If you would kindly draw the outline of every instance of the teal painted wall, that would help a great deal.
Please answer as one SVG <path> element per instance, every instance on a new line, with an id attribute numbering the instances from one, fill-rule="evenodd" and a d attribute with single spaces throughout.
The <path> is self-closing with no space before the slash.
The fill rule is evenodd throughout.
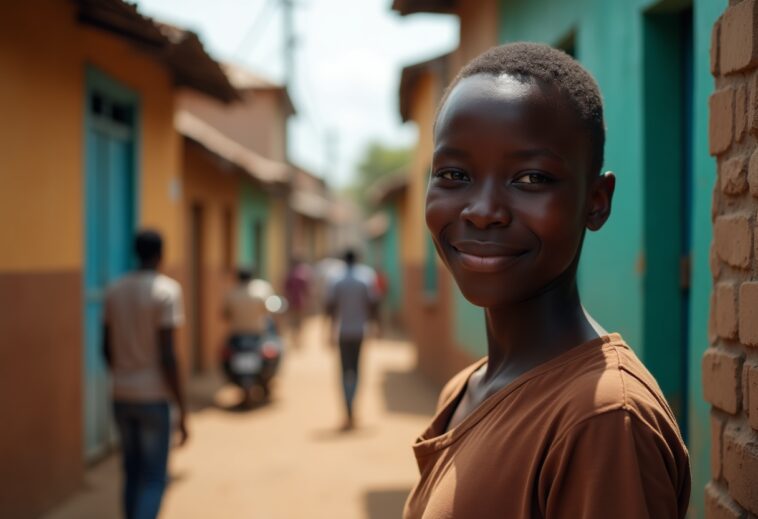
<path id="1" fill-rule="evenodd" d="M 708 406 L 703 402 L 700 362 L 707 345 L 707 326 L 711 280 L 709 264 L 711 195 L 715 178 L 715 161 L 707 154 L 708 98 L 714 85 L 708 65 L 712 25 L 725 7 L 728 0 L 703 0 L 662 2 L 651 0 L 502 0 L 500 41 L 539 41 L 557 45 L 573 33 L 575 55 L 596 77 L 604 97 L 607 134 L 605 169 L 615 171 L 618 181 L 612 216 L 603 230 L 587 235 L 578 278 L 584 304 L 596 319 L 608 329 L 620 332 L 657 375 L 662 387 L 673 400 L 677 399 L 691 456 L 693 487 L 689 517 L 703 518 L 703 487 L 710 478 L 710 423 Z M 689 228 L 691 233 L 691 290 L 686 309 L 671 288 L 672 277 L 678 280 L 678 255 L 664 247 L 667 236 L 682 227 L 675 210 L 682 201 L 676 198 L 677 181 L 665 176 L 668 168 L 678 168 L 678 160 L 666 155 L 669 146 L 677 146 L 676 136 L 667 135 L 666 121 L 657 121 L 650 115 L 678 100 L 656 90 L 656 73 L 669 72 L 662 69 L 671 52 L 671 34 L 656 32 L 662 28 L 655 17 L 663 4 L 691 5 L 694 54 L 692 70 L 692 140 L 691 151 L 692 193 Z M 456 289 L 456 335 L 459 342 L 476 356 L 486 354 L 486 337 L 482 311 L 470 305 Z M 689 312 L 687 331 L 689 338 L 682 353 L 671 347 L 685 331 L 670 331 L 668 336 L 656 332 L 659 325 Z M 687 404 L 684 408 L 682 391 L 686 391 Z M 661 288 L 661 280 L 669 285 L 668 291 Z M 657 128 L 658 135 L 644 131 Z"/>
<path id="2" fill-rule="evenodd" d="M 388 226 L 385 233 L 371 241 L 367 250 L 366 261 L 373 267 L 382 271 L 388 279 L 388 291 L 385 297 L 384 307 L 392 312 L 398 312 L 401 308 L 403 292 L 403 285 L 400 255 L 400 221 L 397 206 L 390 203 L 382 206 L 381 210 L 388 216 Z"/>
<path id="3" fill-rule="evenodd" d="M 385 238 L 383 254 L 383 263 L 382 268 L 388 280 L 389 286 L 385 304 L 394 312 L 399 311 L 402 300 L 402 278 L 400 258 L 400 222 L 397 207 L 394 205 L 387 207 L 389 219 L 389 226 Z"/>
<path id="4" fill-rule="evenodd" d="M 240 209 L 238 225 L 238 261 L 240 266 L 249 267 L 256 266 L 258 275 L 264 279 L 268 279 L 268 267 L 266 263 L 266 254 L 264 249 L 267 242 L 266 236 L 267 220 L 269 213 L 269 204 L 267 194 L 249 182 L 245 182 L 240 191 Z"/>

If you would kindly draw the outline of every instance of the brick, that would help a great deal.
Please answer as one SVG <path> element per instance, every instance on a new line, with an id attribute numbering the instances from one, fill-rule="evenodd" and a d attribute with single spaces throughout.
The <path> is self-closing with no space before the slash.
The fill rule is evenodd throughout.
<path id="1" fill-rule="evenodd" d="M 723 153 L 728 150 L 731 145 L 733 136 L 733 115 L 734 96 L 733 89 L 728 88 L 714 92 L 709 99 L 709 140 L 710 146 L 709 150 L 712 155 L 718 155 Z"/>
<path id="2" fill-rule="evenodd" d="M 755 430 L 758 431 L 758 364 L 745 364 L 746 382 L 745 381 L 746 390 L 746 398 L 745 407 L 748 413 L 749 421 L 750 426 Z"/>
<path id="3" fill-rule="evenodd" d="M 730 496 L 741 506 L 753 514 L 758 514 L 758 484 L 756 484 L 756 474 L 758 474 L 758 436 L 749 428 L 743 425 L 728 424 L 724 431 L 723 438 L 723 473 L 728 485 Z"/>
<path id="4" fill-rule="evenodd" d="M 736 414 L 740 411 L 742 400 L 741 387 L 741 371 L 744 355 L 716 348 L 708 348 L 703 356 L 702 363 L 704 398 L 714 406 L 730 414 Z"/>
<path id="5" fill-rule="evenodd" d="M 719 169 L 719 175 L 720 185 L 723 192 L 728 195 L 738 195 L 744 193 L 748 187 L 746 164 L 747 160 L 743 157 L 737 157 L 721 162 Z"/>
<path id="6" fill-rule="evenodd" d="M 719 336 L 725 338 L 736 338 L 738 333 L 737 289 L 733 283 L 718 283 L 715 288 L 715 317 L 716 331 Z"/>
<path id="7" fill-rule="evenodd" d="M 747 115 L 748 111 L 746 87 L 741 84 L 735 89 L 734 108 L 734 138 L 736 142 L 741 142 L 745 134 L 747 122 Z"/>
<path id="8" fill-rule="evenodd" d="M 724 419 L 712 412 L 711 413 L 711 471 L 712 479 L 716 480 L 720 480 L 722 476 L 722 459 L 723 455 L 722 444 L 723 431 L 726 423 Z"/>
<path id="9" fill-rule="evenodd" d="M 721 16 L 715 23 L 712 29 L 710 53 L 710 60 L 711 74 L 716 77 L 719 73 L 719 54 L 720 28 Z"/>
<path id="10" fill-rule="evenodd" d="M 712 243 L 709 250 L 709 259 L 712 278 L 715 280 L 719 278 L 721 274 L 722 268 L 721 262 L 715 249 L 715 245 Z"/>
<path id="11" fill-rule="evenodd" d="M 705 515 L 706 519 L 745 519 L 746 513 L 739 506 L 735 504 L 727 494 L 725 489 L 711 482 L 705 486 Z"/>
<path id="12" fill-rule="evenodd" d="M 734 267 L 745 269 L 749 267 L 751 258 L 752 240 L 752 230 L 750 225 L 748 216 L 741 214 L 722 216 L 717 217 L 714 223 L 714 241 L 719 258 Z"/>
<path id="13" fill-rule="evenodd" d="M 750 192 L 754 197 L 758 197 L 758 148 L 751 154 L 748 166 L 748 171 L 747 178 L 750 190 Z"/>
<path id="14" fill-rule="evenodd" d="M 745 70 L 758 64 L 758 38 L 756 20 L 756 0 L 745 0 L 737 4 L 729 7 L 722 16 L 719 33 L 719 68 L 721 74 L 728 74 Z"/>
<path id="15" fill-rule="evenodd" d="M 708 336 L 708 340 L 710 345 L 715 345 L 717 342 L 719 337 L 716 328 L 716 295 L 714 291 L 712 291 L 710 296 L 709 305 L 709 311 L 708 330 L 707 328 Z"/>
<path id="16" fill-rule="evenodd" d="M 753 346 L 758 346 L 758 282 L 745 282 L 740 286 L 739 295 L 739 338 L 742 343 Z"/>
<path id="17" fill-rule="evenodd" d="M 749 82 L 750 86 L 748 98 L 748 111 L 747 116 L 748 130 L 753 133 L 758 133 L 758 76 L 754 75 Z"/>

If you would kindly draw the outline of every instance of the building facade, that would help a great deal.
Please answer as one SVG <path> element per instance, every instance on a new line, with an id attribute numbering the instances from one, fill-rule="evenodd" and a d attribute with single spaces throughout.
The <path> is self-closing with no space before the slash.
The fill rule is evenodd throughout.
<path id="1" fill-rule="evenodd" d="M 0 208 L 3 251 L 0 255 L 0 329 L 5 336 L 0 348 L 0 414 L 11 417 L 0 432 L 0 480 L 3 484 L 0 514 L 5 517 L 34 517 L 79 485 L 86 462 L 104 454 L 112 441 L 107 375 L 101 353 L 102 305 L 104 285 L 133 267 L 132 241 L 135 228 L 151 226 L 166 237 L 165 269 L 171 276 L 180 276 L 182 252 L 182 216 L 180 200 L 181 142 L 173 126 L 174 97 L 178 84 L 202 90 L 227 102 L 237 95 L 220 70 L 191 33 L 173 40 L 158 25 L 119 0 L 81 1 L 45 0 L 5 6 L 0 37 L 0 63 L 6 74 L 0 88 L 3 101 Z M 186 58 L 194 63 L 194 77 L 186 74 Z"/>

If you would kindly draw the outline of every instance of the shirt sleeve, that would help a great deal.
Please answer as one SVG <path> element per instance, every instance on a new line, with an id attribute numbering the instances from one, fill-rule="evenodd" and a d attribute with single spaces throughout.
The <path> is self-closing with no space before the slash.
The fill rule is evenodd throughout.
<path id="1" fill-rule="evenodd" d="M 167 328 L 174 328 L 184 323 L 184 313 L 182 297 L 182 291 L 180 286 L 177 284 L 165 291 L 160 301 L 159 316 L 159 326 Z"/>
<path id="2" fill-rule="evenodd" d="M 540 501 L 546 519 L 598 519 L 612 517 L 616 519 L 677 519 L 685 516 L 689 486 L 682 483 L 689 478 L 681 473 L 682 464 L 676 453 L 677 446 L 669 444 L 660 433 L 626 410 L 619 409 L 588 418 L 579 424 L 550 448 L 540 479 Z M 680 454 L 685 457 L 684 470 L 687 471 L 686 454 Z"/>

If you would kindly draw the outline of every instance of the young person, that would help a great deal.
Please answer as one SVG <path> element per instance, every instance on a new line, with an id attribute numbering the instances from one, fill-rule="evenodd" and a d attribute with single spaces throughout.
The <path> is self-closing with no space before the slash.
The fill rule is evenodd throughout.
<path id="1" fill-rule="evenodd" d="M 371 319 L 377 322 L 377 298 L 372 280 L 368 282 L 366 276 L 362 275 L 356 264 L 357 257 L 355 251 L 349 250 L 344 254 L 345 271 L 329 288 L 326 304 L 326 310 L 333 326 L 338 328 L 338 336 L 346 414 L 346 418 L 342 429 L 347 431 L 354 427 L 354 398 L 357 390 L 360 354 L 366 327 Z"/>
<path id="2" fill-rule="evenodd" d="M 690 491 L 689 458 L 673 415 L 654 379 L 619 335 L 607 333 L 581 306 L 575 277 L 585 230 L 599 230 L 610 214 L 615 179 L 612 173 L 601 173 L 605 135 L 601 97 L 594 79 L 571 57 L 546 45 L 515 43 L 491 49 L 470 62 L 453 81 L 441 102 L 434 129 L 434 152 L 426 203 L 426 220 L 438 252 L 467 300 L 484 309 L 488 340 L 488 356 L 456 375 L 443 390 L 435 418 L 413 447 L 422 476 L 407 499 L 405 519 L 532 518 L 601 519 L 684 518 Z"/>
<path id="3" fill-rule="evenodd" d="M 113 376 L 113 394 L 115 419 L 121 441 L 125 481 L 123 495 L 125 518 L 130 519 L 152 519 L 158 515 L 167 479 L 167 462 L 170 443 L 170 402 L 175 402 L 179 409 L 180 444 L 184 444 L 188 438 L 184 398 L 174 345 L 174 330 L 184 321 L 181 288 L 177 282 L 157 271 L 162 258 L 163 240 L 155 231 L 142 231 L 135 237 L 135 248 L 139 261 L 139 268 L 108 287 L 105 298 L 104 327 L 104 354 Z"/>

